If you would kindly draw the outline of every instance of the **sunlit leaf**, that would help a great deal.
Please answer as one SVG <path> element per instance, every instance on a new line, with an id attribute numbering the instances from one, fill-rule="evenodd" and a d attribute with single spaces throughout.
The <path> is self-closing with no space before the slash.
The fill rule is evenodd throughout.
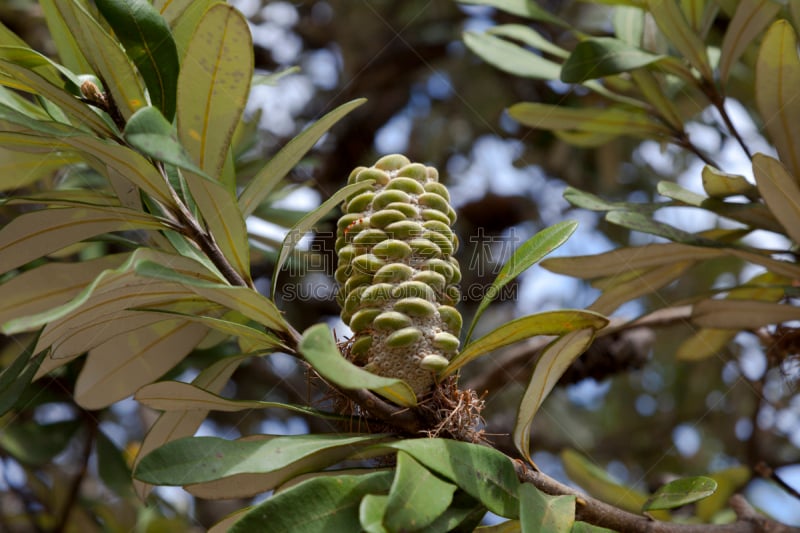
<path id="1" fill-rule="evenodd" d="M 289 255 L 304 235 L 313 228 L 317 223 L 331 212 L 339 204 L 345 199 L 353 195 L 357 192 L 372 186 L 375 180 L 367 180 L 362 182 L 350 184 L 343 187 L 338 190 L 318 207 L 306 215 L 289 230 L 282 243 L 275 265 L 272 278 L 272 295 L 276 294 L 276 289 L 280 271 Z"/>
<path id="2" fill-rule="evenodd" d="M 520 24 L 503 24 L 494 26 L 487 31 L 491 34 L 517 40 L 528 46 L 561 58 L 566 58 L 570 55 L 566 50 L 556 45 L 548 38 L 543 36 L 532 27 Z"/>
<path id="3" fill-rule="evenodd" d="M 599 329 L 605 326 L 608 322 L 606 318 L 594 312 L 582 310 L 559 310 L 538 313 L 508 322 L 482 337 L 469 344 L 457 355 L 453 358 L 445 373 L 450 374 L 474 359 L 497 349 L 522 340 L 539 335 L 560 335 L 580 329 L 587 328 Z"/>
<path id="4" fill-rule="evenodd" d="M 756 39 L 773 19 L 780 9 L 780 4 L 771 0 L 740 0 L 735 13 L 727 27 L 722 44 L 720 60 L 718 65 L 720 80 L 723 84 L 727 82 L 731 69 L 745 51 L 752 41 Z"/>
<path id="5" fill-rule="evenodd" d="M 337 386 L 347 389 L 368 389 L 402 406 L 416 406 L 416 397 L 410 386 L 402 380 L 375 375 L 347 361 L 342 355 L 331 332 L 326 324 L 322 323 L 308 328 L 303 334 L 298 346 L 298 350 L 320 376 Z"/>
<path id="6" fill-rule="evenodd" d="M 771 25 L 763 39 L 756 63 L 755 101 L 770 139 L 774 144 L 783 163 L 789 170 L 795 180 L 800 180 L 800 147 L 796 141 L 800 136 L 800 123 L 797 119 L 800 114 L 800 98 L 797 98 L 796 87 L 800 86 L 800 60 L 798 56 L 796 35 L 790 23 L 785 20 L 778 20 Z"/>
<path id="7" fill-rule="evenodd" d="M 704 328 L 713 328 L 733 330 L 751 330 L 763 326 L 782 323 L 800 319 L 800 308 L 791 305 L 751 300 L 729 300 L 705 300 L 698 303 L 693 307 L 692 316 L 692 322 Z"/>
<path id="8" fill-rule="evenodd" d="M 512 461 L 499 451 L 485 446 L 447 439 L 428 438 L 402 440 L 379 446 L 404 451 L 428 469 L 449 480 L 482 503 L 491 511 L 501 516 L 512 518 L 518 517 L 519 509 L 518 490 L 519 484 Z"/>
<path id="9" fill-rule="evenodd" d="M 537 412 L 547 396 L 563 374 L 576 358 L 580 356 L 590 345 L 595 335 L 595 329 L 580 329 L 566 334 L 555 340 L 543 350 L 536 363 L 530 380 L 524 393 L 518 410 L 512 437 L 516 448 L 530 463 L 530 426 Z"/>
<path id="10" fill-rule="evenodd" d="M 371 494 L 367 494 L 362 499 L 359 505 L 359 521 L 361 526 L 366 533 L 388 533 L 388 531 L 383 525 L 384 517 L 389 499 L 387 495 Z"/>
<path id="11" fill-rule="evenodd" d="M 89 13 L 80 2 L 62 2 L 55 4 L 61 19 L 67 24 L 74 37 L 80 44 L 80 51 L 92 67 L 93 71 L 103 80 L 106 90 L 124 118 L 128 118 L 139 108 L 146 105 L 147 101 L 136 70 L 119 44 Z"/>
<path id="12" fill-rule="evenodd" d="M 541 231 L 522 244 L 514 253 L 503 266 L 481 301 L 475 313 L 467 334 L 465 343 L 469 343 L 473 331 L 480 317 L 488 306 L 501 292 L 502 288 L 523 272 L 547 255 L 562 245 L 574 232 L 578 224 L 574 221 L 563 221 Z"/>
<path id="13" fill-rule="evenodd" d="M 800 243 L 800 186 L 798 186 L 798 179 L 790 174 L 787 168 L 779 161 L 769 156 L 762 154 L 756 154 L 753 158 L 753 170 L 759 191 L 770 210 L 786 230 L 786 234 L 796 243 Z"/>
<path id="14" fill-rule="evenodd" d="M 414 531 L 428 526 L 448 508 L 456 490 L 456 486 L 442 480 L 420 464 L 409 455 L 403 452 L 397 452 L 397 470 L 388 496 L 383 523 L 389 531 Z"/>
<path id="15" fill-rule="evenodd" d="M 366 99 L 356 99 L 338 107 L 321 118 L 286 144 L 249 182 L 240 195 L 238 201 L 241 211 L 245 217 L 251 215 L 263 200 L 272 192 L 275 187 L 316 143 L 332 126 L 356 108 L 365 103 Z"/>
<path id="16" fill-rule="evenodd" d="M 348 420 L 348 418 L 309 407 L 278 402 L 251 400 L 234 400 L 223 397 L 208 391 L 193 384 L 175 381 L 162 381 L 144 386 L 135 393 L 134 398 L 141 403 L 153 409 L 164 411 L 198 410 L 228 412 L 235 412 L 256 409 L 276 408 L 327 419 L 340 420 Z"/>
<path id="17" fill-rule="evenodd" d="M 179 65 L 178 53 L 167 23 L 147 0 L 95 0 L 96 5 L 123 45 L 127 54 L 138 69 L 147 87 L 152 104 L 159 108 L 167 119 L 171 121 L 175 113 L 175 99 Z"/>
<path id="18" fill-rule="evenodd" d="M 708 195 L 713 198 L 726 198 L 731 196 L 742 195 L 751 196 L 755 191 L 755 186 L 748 181 L 741 175 L 726 173 L 708 165 L 703 167 L 702 176 L 703 188 Z"/>
<path id="19" fill-rule="evenodd" d="M 560 26 L 566 27 L 567 24 L 542 7 L 538 6 L 536 0 L 457 0 L 463 4 L 476 4 L 486 6 L 490 6 L 508 13 L 533 20 L 551 23 Z"/>
<path id="20" fill-rule="evenodd" d="M 641 8 L 629 6 L 618 6 L 613 13 L 613 20 L 614 32 L 617 38 L 635 47 L 641 46 L 644 29 L 644 19 L 645 13 Z"/>
<path id="21" fill-rule="evenodd" d="M 629 71 L 649 65 L 661 59 L 663 56 L 652 54 L 618 39 L 607 37 L 598 37 L 584 40 L 578 43 L 562 67 L 560 75 L 561 80 L 568 83 L 579 83 L 589 80 Z"/>
<path id="22" fill-rule="evenodd" d="M 659 28 L 671 43 L 706 80 L 713 81 L 713 74 L 703 41 L 688 23 L 677 3 L 673 1 L 653 0 L 647 0 L 647 7 Z"/>
<path id="23" fill-rule="evenodd" d="M 384 493 L 389 489 L 393 476 L 392 472 L 378 472 L 357 476 L 324 476 L 310 479 L 286 491 L 272 497 L 254 507 L 230 529 L 230 533 L 246 533 L 262 530 L 265 524 L 269 524 L 269 531 L 276 533 L 317 533 L 321 531 L 359 531 L 361 528 L 359 520 L 359 506 L 363 497 L 369 494 Z"/>
<path id="24" fill-rule="evenodd" d="M 0 230 L 0 271 L 6 272 L 77 242 L 109 232 L 143 229 L 160 230 L 165 223 L 154 216 L 120 207 L 108 208 L 95 207 L 77 208 L 66 207 L 40 210 L 20 215 L 13 219 Z"/>
<path id="25" fill-rule="evenodd" d="M 533 128 L 551 130 L 575 130 L 596 133 L 660 138 L 670 134 L 666 127 L 656 122 L 646 114 L 615 108 L 598 109 L 584 108 L 568 108 L 561 106 L 526 102 L 513 105 L 508 109 L 510 116 L 524 125 Z"/>
<path id="26" fill-rule="evenodd" d="M 680 507 L 700 500 L 714 493 L 717 487 L 717 482 L 710 478 L 702 476 L 683 478 L 672 481 L 662 486 L 651 496 L 647 500 L 643 506 L 643 510 L 670 509 Z"/>
<path id="27" fill-rule="evenodd" d="M 532 484 L 525 483 L 520 486 L 519 492 L 520 496 L 520 520 L 522 533 L 555 532 L 566 532 L 570 530 L 575 520 L 575 496 L 569 495 L 552 496 L 542 492 Z"/>
<path id="28" fill-rule="evenodd" d="M 559 79 L 560 65 L 507 40 L 485 33 L 469 32 L 464 32 L 463 39 L 466 46 L 485 61 L 495 67 L 505 72 L 518 76 L 536 79 L 554 80 Z"/>

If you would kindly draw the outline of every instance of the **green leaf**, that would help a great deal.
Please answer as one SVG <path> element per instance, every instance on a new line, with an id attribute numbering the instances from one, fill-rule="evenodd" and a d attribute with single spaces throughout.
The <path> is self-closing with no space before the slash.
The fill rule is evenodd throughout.
<path id="1" fill-rule="evenodd" d="M 403 452 L 397 452 L 397 469 L 387 501 L 383 523 L 389 531 L 416 531 L 429 525 L 449 507 L 457 487 L 442 480 L 421 465 L 409 455 Z"/>
<path id="2" fill-rule="evenodd" d="M 520 520 L 509 520 L 492 526 L 482 526 L 475 529 L 475 533 L 522 533 L 521 524 Z"/>
<path id="3" fill-rule="evenodd" d="M 0 272 L 7 272 L 36 259 L 75 243 L 95 236 L 111 232 L 145 229 L 157 230 L 162 228 L 165 223 L 154 216 L 120 207 L 107 208 L 97 207 L 64 207 L 38 210 L 20 215 L 13 219 L 0 230 Z"/>
<path id="4" fill-rule="evenodd" d="M 385 495 L 372 494 L 368 494 L 364 496 L 359 505 L 359 521 L 361 526 L 366 533 L 388 533 L 387 529 L 383 526 L 384 517 L 389 497 Z"/>
<path id="5" fill-rule="evenodd" d="M 787 235 L 796 243 L 800 243 L 800 186 L 798 186 L 798 179 L 790 174 L 787 168 L 779 161 L 769 156 L 762 154 L 755 154 L 753 158 L 753 170 L 759 191 L 767 206 L 785 229 Z"/>
<path id="6" fill-rule="evenodd" d="M 741 175 L 726 173 L 709 165 L 705 165 L 702 172 L 702 181 L 705 192 L 712 198 L 726 198 L 731 196 L 742 195 L 752 198 L 755 188 L 749 181 Z"/>
<path id="7" fill-rule="evenodd" d="M 796 180 L 800 180 L 800 146 L 795 142 L 800 137 L 800 122 L 796 119 L 800 114 L 800 102 L 793 88 L 800 85 L 800 61 L 797 50 L 797 37 L 790 23 L 785 20 L 778 20 L 772 24 L 763 38 L 756 64 L 756 78 L 755 95 L 756 105 L 771 140 L 775 146 L 781 159 Z"/>
<path id="8" fill-rule="evenodd" d="M 489 64 L 505 72 L 518 76 L 536 79 L 554 80 L 559 79 L 560 65 L 507 40 L 485 33 L 468 32 L 463 33 L 463 41 L 469 49 Z"/>
<path id="9" fill-rule="evenodd" d="M 721 246 L 721 244 L 710 239 L 704 238 L 662 222 L 657 221 L 646 215 L 636 212 L 616 211 L 612 211 L 607 213 L 605 217 L 608 222 L 633 230 L 662 237 L 676 243 L 689 244 L 699 246 Z"/>
<path id="10" fill-rule="evenodd" d="M 610 202 L 605 200 L 597 195 L 568 186 L 565 189 L 563 195 L 564 199 L 574 206 L 594 211 L 609 211 L 616 210 L 639 211 L 646 213 L 650 213 L 660 206 L 657 204 L 651 204 L 627 202 Z"/>
<path id="11" fill-rule="evenodd" d="M 245 187 L 239 197 L 238 202 L 244 217 L 250 216 L 276 186 L 329 129 L 346 115 L 367 101 L 364 99 L 356 99 L 338 107 L 321 118 L 286 144 L 255 176 Z"/>
<path id="12" fill-rule="evenodd" d="M 34 421 L 7 424 L 0 433 L 0 448 L 22 463 L 33 465 L 43 465 L 65 449 L 81 425 L 80 420 L 70 420 L 68 421 L 45 424 L 40 424 Z"/>
<path id="13" fill-rule="evenodd" d="M 541 231 L 522 244 L 506 262 L 485 294 L 476 311 L 466 337 L 465 343 L 469 343 L 473 331 L 480 317 L 492 301 L 501 293 L 501 289 L 523 272 L 547 255 L 562 245 L 574 232 L 578 224 L 574 221 L 563 221 Z"/>
<path id="14" fill-rule="evenodd" d="M 762 326 L 787 322 L 800 319 L 800 309 L 791 305 L 753 300 L 726 300 L 704 300 L 694 305 L 692 312 L 692 322 L 702 327 L 733 330 L 753 330 Z"/>
<path id="15" fill-rule="evenodd" d="M 264 491 L 279 485 L 301 473 L 317 471 L 342 460 L 366 446 L 386 437 L 379 435 L 352 435 L 342 434 L 295 435 L 232 441 L 214 437 L 189 437 L 169 442 L 142 458 L 135 470 L 134 475 L 137 479 L 150 483 L 164 485 L 190 485 L 218 480 L 242 474 L 261 474 Z"/>
<path id="16" fill-rule="evenodd" d="M 673 509 L 702 499 L 714 493 L 717 488 L 717 482 L 709 477 L 697 476 L 698 477 L 683 478 L 668 483 L 662 486 L 651 496 L 647 500 L 644 504 L 642 510 L 644 511 L 662 509 Z"/>
<path id="17" fill-rule="evenodd" d="M 647 7 L 659 28 L 671 43 L 692 66 L 698 70 L 705 80 L 713 82 L 713 74 L 703 41 L 688 23 L 676 1 L 647 0 Z"/>
<path id="18" fill-rule="evenodd" d="M 180 67 L 177 49 L 168 25 L 150 3 L 145 0 L 95 0 L 96 5 L 123 45 L 127 54 L 138 69 L 147 87 L 152 104 L 161 110 L 164 116 L 171 121 L 175 114 L 177 81 Z"/>
<path id="19" fill-rule="evenodd" d="M 576 521 L 571 529 L 570 533 L 614 533 L 614 530 L 604 528 L 590 524 L 586 522 Z"/>
<path id="20" fill-rule="evenodd" d="M 63 5 L 62 1 L 57 4 L 55 0 L 40 0 L 39 5 L 45 18 L 48 30 L 57 51 L 60 63 L 73 72 L 82 73 L 90 73 L 92 69 L 84 55 L 85 47 L 80 46 L 76 40 L 75 33 L 76 28 L 68 23 L 59 11 Z M 25 46 L 24 42 L 18 44 Z"/>
<path id="21" fill-rule="evenodd" d="M 164 411 L 203 410 L 207 411 L 236 412 L 247 410 L 271 408 L 277 408 L 325 419 L 338 420 L 350 420 L 347 417 L 300 405 L 277 402 L 250 400 L 232 400 L 215 394 L 193 384 L 175 381 L 163 381 L 144 386 L 135 393 L 134 398 L 144 405 L 153 409 Z"/>
<path id="22" fill-rule="evenodd" d="M 452 504 L 433 522 L 428 526 L 419 530 L 419 533 L 437 533 L 443 531 L 474 531 L 486 513 L 486 508 L 478 501 L 462 490 L 458 490 L 453 497 Z"/>
<path id="23" fill-rule="evenodd" d="M 416 397 L 410 386 L 402 380 L 375 375 L 347 361 L 342 355 L 331 332 L 326 324 L 322 323 L 308 328 L 304 333 L 298 345 L 298 350 L 303 356 L 323 378 L 340 387 L 347 389 L 368 389 L 402 406 L 407 407 L 416 405 Z"/>
<path id="24" fill-rule="evenodd" d="M 219 3 L 206 11 L 189 43 L 177 86 L 178 95 L 177 114 L 179 139 L 201 168 L 210 175 L 221 180 L 223 166 L 227 158 L 234 131 L 240 120 L 246 104 L 253 72 L 253 47 L 247 20 L 233 7 Z M 232 189 L 233 184 L 225 183 Z"/>
<path id="25" fill-rule="evenodd" d="M 644 20 L 645 13 L 641 8 L 629 6 L 617 6 L 613 12 L 613 20 L 614 32 L 617 38 L 630 45 L 636 47 L 641 46 L 644 32 Z"/>
<path id="26" fill-rule="evenodd" d="M 685 273 L 694 264 L 691 260 L 666 264 L 649 270 L 624 272 L 606 279 L 612 282 L 609 286 L 603 288 L 603 292 L 591 305 L 588 309 L 608 316 L 626 302 L 654 292 L 670 283 Z"/>
<path id="27" fill-rule="evenodd" d="M 145 154 L 159 161 L 165 162 L 195 173 L 207 179 L 212 179 L 194 163 L 189 155 L 177 139 L 174 127 L 165 118 L 157 108 L 152 106 L 148 106 L 140 109 L 132 115 L 125 126 L 124 135 L 125 139 L 135 148 Z"/>
<path id="28" fill-rule="evenodd" d="M 230 286 L 218 282 L 191 276 L 163 266 L 157 262 L 144 259 L 135 265 L 136 272 L 141 275 L 178 283 L 209 301 L 217 303 L 237 312 L 265 326 L 274 331 L 289 331 L 290 327 L 272 301 L 249 287 Z"/>
<path id="29" fill-rule="evenodd" d="M 177 439 L 190 436 L 194 434 L 208 414 L 208 410 L 195 409 L 189 410 L 168 412 L 162 413 L 150 428 L 141 444 L 133 465 L 134 468 L 148 454 L 162 445 Z M 220 393 L 242 361 L 250 356 L 244 355 L 238 355 L 224 358 L 215 362 L 206 368 L 193 380 L 192 385 L 203 389 L 211 393 Z M 133 483 L 137 494 L 142 500 L 146 497 L 152 486 L 135 479 Z"/>
<path id="30" fill-rule="evenodd" d="M 595 329 L 582 329 L 565 334 L 555 340 L 543 350 L 536 363 L 530 380 L 524 393 L 517 413 L 514 430 L 512 435 L 515 446 L 526 459 L 532 463 L 530 456 L 530 427 L 535 416 L 545 399 L 563 374 L 576 358 L 580 356 L 592 343 L 595 333 Z"/>
<path id="31" fill-rule="evenodd" d="M 622 135 L 649 138 L 661 138 L 670 134 L 669 129 L 655 121 L 643 112 L 636 112 L 619 108 L 592 109 L 588 108 L 567 108 L 562 106 L 525 102 L 513 105 L 508 109 L 509 115 L 522 124 L 532 128 L 551 130 L 573 130 L 584 132 L 606 134 L 618 136 Z"/>
<path id="32" fill-rule="evenodd" d="M 4 369 L 0 375 L 0 416 L 4 415 L 13 408 L 31 381 L 43 360 L 47 354 L 46 350 L 34 355 L 34 351 L 40 334 L 36 334 L 28 345 L 16 358 L 12 364 Z"/>
<path id="33" fill-rule="evenodd" d="M 276 294 L 276 289 L 280 271 L 289 255 L 303 236 L 334 209 L 346 198 L 364 189 L 370 188 L 373 184 L 375 180 L 367 180 L 362 182 L 350 184 L 343 187 L 326 200 L 317 208 L 306 215 L 292 227 L 285 237 L 281 245 L 276 263 L 273 272 L 271 294 Z"/>
<path id="34" fill-rule="evenodd" d="M 491 511 L 501 516 L 512 518 L 518 517 L 519 503 L 517 493 L 519 484 L 512 461 L 500 452 L 489 447 L 453 440 L 434 438 L 422 438 L 399 441 L 378 445 L 382 448 L 386 447 L 406 452 L 428 469 L 451 481 L 471 496 L 478 500 Z"/>
<path id="35" fill-rule="evenodd" d="M 370 494 L 387 492 L 394 474 L 390 472 L 378 472 L 370 474 L 355 476 L 346 475 L 333 477 L 327 476 L 312 478 L 272 497 L 255 507 L 230 528 L 230 533 L 249 533 L 253 531 L 263 531 L 267 526 L 271 533 L 322 533 L 338 531 L 360 531 L 359 507 L 363 497 Z"/>
<path id="36" fill-rule="evenodd" d="M 605 317 L 590 311 L 580 310 L 559 310 L 539 313 L 511 321 L 469 344 L 458 354 L 452 359 L 444 374 L 450 374 L 474 359 L 497 349 L 515 342 L 539 335 L 560 335 L 580 329 L 590 327 L 596 329 L 600 329 L 606 325 L 608 321 Z"/>
<path id="37" fill-rule="evenodd" d="M 569 27 L 566 23 L 543 8 L 537 5 L 536 0 L 458 0 L 459 3 L 466 4 L 476 4 L 486 6 L 490 6 L 505 12 L 522 17 L 537 21 L 546 22 L 564 27 Z"/>
<path id="38" fill-rule="evenodd" d="M 644 51 L 623 41 L 608 37 L 596 37 L 579 42 L 563 65 L 560 75 L 560 80 L 569 83 L 581 83 L 588 80 L 626 72 L 649 65 L 663 58 L 664 56 L 652 54 Z"/>
<path id="39" fill-rule="evenodd" d="M 752 473 L 749 467 L 741 465 L 714 472 L 706 476 L 717 482 L 717 489 L 713 494 L 695 503 L 695 515 L 705 522 L 711 521 L 714 515 L 718 512 L 727 507 L 730 497 L 744 486 L 750 479 Z"/>
<path id="40" fill-rule="evenodd" d="M 95 444 L 96 448 L 98 475 L 105 485 L 112 490 L 118 495 L 124 497 L 132 494 L 131 475 L 131 471 L 122 453 L 111 440 L 107 437 L 103 431 L 97 431 Z"/>
<path id="41" fill-rule="evenodd" d="M 60 19 L 66 23 L 75 39 L 80 43 L 80 51 L 93 69 L 85 72 L 95 72 L 102 81 L 105 89 L 121 113 L 123 118 L 127 119 L 139 108 L 147 103 L 137 72 L 117 40 L 112 37 L 92 16 L 80 2 L 56 2 L 56 8 Z"/>
<path id="42" fill-rule="evenodd" d="M 771 0 L 740 0 L 735 13 L 727 27 L 722 44 L 720 57 L 718 65 L 720 81 L 724 85 L 727 81 L 732 68 L 752 42 L 759 37 L 780 10 L 780 4 Z"/>
<path id="43" fill-rule="evenodd" d="M 523 533 L 554 532 L 565 532 L 570 531 L 575 520 L 575 503 L 576 497 L 571 495 L 551 496 L 542 492 L 532 484 L 525 483 L 520 486 L 520 515 L 521 529 Z"/>
<path id="44" fill-rule="evenodd" d="M 543 36 L 531 27 L 519 24 L 505 24 L 494 26 L 488 30 L 490 34 L 513 39 L 521 42 L 526 45 L 550 54 L 560 58 L 566 58 L 570 55 L 566 50 L 556 45 L 548 38 Z"/>

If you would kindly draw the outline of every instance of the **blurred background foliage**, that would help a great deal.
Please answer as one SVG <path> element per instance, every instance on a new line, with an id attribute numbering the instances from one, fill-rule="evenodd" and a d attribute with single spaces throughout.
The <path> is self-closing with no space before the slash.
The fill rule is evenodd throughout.
<path id="1" fill-rule="evenodd" d="M 522 22 L 519 17 L 486 7 L 427 0 L 353 0 L 283 1 L 238 0 L 232 3 L 249 18 L 256 47 L 256 68 L 267 74 L 292 69 L 276 84 L 255 85 L 249 106 L 252 127 L 241 141 L 240 176 L 247 177 L 247 162 L 269 158 L 307 124 L 339 105 L 362 96 L 369 101 L 339 123 L 294 171 L 263 217 L 287 227 L 343 185 L 350 170 L 385 153 L 398 152 L 441 169 L 457 209 L 465 287 L 486 287 L 513 248 L 540 229 L 568 217 L 581 220 L 581 228 L 558 255 L 583 255 L 661 240 L 610 224 L 596 213 L 571 208 L 560 196 L 567 185 L 616 201 L 651 202 L 657 200 L 656 183 L 666 179 L 696 190 L 703 164 L 695 155 L 654 141 L 619 137 L 599 147 L 575 147 L 549 131 L 524 128 L 509 117 L 505 109 L 519 101 L 590 107 L 602 97 L 557 81 L 520 77 L 491 67 L 467 49 L 461 37 L 464 31 L 482 32 L 497 24 Z M 683 321 L 658 329 L 654 338 L 628 340 L 596 356 L 606 365 L 569 375 L 548 400 L 534 425 L 532 445 L 537 465 L 558 479 L 568 480 L 558 453 L 567 448 L 577 449 L 621 483 L 651 490 L 671 478 L 765 463 L 797 486 L 800 482 L 800 398 L 796 393 L 797 365 L 770 361 L 753 336 L 742 334 L 716 356 L 697 362 L 675 361 L 674 352 L 696 328 Z M 27 422 L 0 436 L 0 517 L 50 512 L 54 520 L 39 529 L 65 531 L 64 506 L 72 506 L 71 529 L 143 531 L 202 530 L 243 502 L 194 500 L 179 489 L 158 488 L 143 507 L 129 491 L 126 460 L 156 415 L 128 398 L 97 414 L 99 425 L 82 424 L 67 395 L 82 363 L 76 362 L 60 379 L 40 383 Z M 328 228 L 300 248 L 320 259 L 313 271 L 284 270 L 277 301 L 298 330 L 324 319 L 342 328 L 332 290 L 334 218 Z M 512 285 L 513 292 L 483 318 L 485 330 L 534 310 L 587 306 L 599 294 L 585 282 L 549 273 L 537 266 Z M 294 360 L 277 355 L 237 370 L 223 396 L 304 403 L 309 393 L 306 373 Z M 730 259 L 706 262 L 687 276 L 616 311 L 627 319 L 719 286 L 750 278 L 754 272 L 731 273 Z M 212 413 L 199 432 L 232 438 L 255 432 L 302 434 L 325 422 L 290 414 L 254 412 Z M 526 374 L 523 367 L 493 380 L 485 413 L 488 434 L 501 450 L 514 454 L 508 435 Z M 759 151 L 768 145 L 754 120 L 753 71 L 756 48 L 750 48 L 731 76 L 728 107 L 747 143 Z M 710 106 L 700 105 L 685 127 L 694 142 L 733 171 L 748 164 Z M 0 20 L 35 48 L 55 56 L 38 1 L 8 0 L 0 3 Z M 599 3 L 540 1 L 541 5 L 587 34 L 604 35 L 612 32 L 613 7 Z M 746 492 L 754 503 L 789 523 L 800 524 L 798 506 L 770 481 L 755 479 Z M 275 256 L 267 245 L 253 256 L 252 275 L 258 287 L 268 287 Z M 737 3 L 720 1 L 721 8 L 709 30 L 708 42 L 719 47 Z M 552 23 L 533 24 L 547 41 L 573 49 L 575 34 Z M 173 371 L 174 378 L 190 379 L 216 355 L 198 351 Z M 504 359 L 500 353 L 466 381 L 480 389 Z M 707 228 L 712 219 L 681 214 L 669 220 L 689 232 Z M 283 238 L 278 226 L 256 224 L 249 229 L 268 245 Z M 87 466 L 79 466 L 92 433 L 101 437 Z M 465 291 L 467 314 L 476 307 L 482 293 Z M 699 101 L 686 93 L 687 105 Z"/>

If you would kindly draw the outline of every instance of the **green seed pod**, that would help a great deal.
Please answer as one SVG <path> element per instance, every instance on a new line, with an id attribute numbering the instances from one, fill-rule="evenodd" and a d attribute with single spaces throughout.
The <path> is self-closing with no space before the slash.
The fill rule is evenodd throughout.
<path id="1" fill-rule="evenodd" d="M 394 311 L 387 311 L 376 316 L 373 322 L 373 327 L 381 329 L 385 329 L 395 331 L 410 326 L 412 322 L 410 317 L 402 313 Z"/>
<path id="2" fill-rule="evenodd" d="M 449 282 L 456 284 L 460 283 L 461 279 L 461 275 L 460 266 L 456 258 L 450 257 L 448 260 L 453 269 L 453 275 Z"/>
<path id="3" fill-rule="evenodd" d="M 425 189 L 422 184 L 418 181 L 409 177 L 396 177 L 386 186 L 386 190 L 400 190 L 410 194 L 415 194 L 417 195 L 425 193 Z"/>
<path id="4" fill-rule="evenodd" d="M 385 340 L 387 346 L 395 348 L 409 345 L 419 341 L 422 337 L 423 333 L 415 327 L 411 326 L 396 331 L 390 334 Z"/>
<path id="5" fill-rule="evenodd" d="M 359 166 L 354 169 L 350 174 L 348 178 L 348 184 L 352 184 L 356 182 L 356 179 L 359 174 L 363 171 L 367 170 L 367 168 L 362 166 Z"/>
<path id="6" fill-rule="evenodd" d="M 449 204 L 447 189 L 438 182 L 438 173 L 435 169 L 411 162 L 401 154 L 382 157 L 372 168 L 357 168 L 350 176 L 349 183 L 361 183 L 371 180 L 370 187 L 348 198 L 343 205 L 344 214 L 337 224 L 336 248 L 339 262 L 335 277 L 341 286 L 338 297 L 342 304 L 342 318 L 355 333 L 349 354 L 353 362 L 374 373 L 405 380 L 419 397 L 427 395 L 436 382 L 436 374 L 446 367 L 457 349 L 462 320 L 453 305 L 460 297 L 455 280 L 460 279 L 458 264 L 452 257 L 458 242 L 450 228 L 456 213 Z"/>

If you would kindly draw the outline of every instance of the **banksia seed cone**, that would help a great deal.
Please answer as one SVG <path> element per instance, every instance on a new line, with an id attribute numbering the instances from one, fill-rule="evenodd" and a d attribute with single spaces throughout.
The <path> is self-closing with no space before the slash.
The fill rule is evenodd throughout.
<path id="1" fill-rule="evenodd" d="M 455 306 L 461 296 L 457 286 L 461 276 L 458 262 L 453 256 L 459 242 L 450 227 L 455 221 L 455 212 L 450 205 L 447 189 L 439 183 L 436 169 L 408 161 L 403 155 L 391 155 L 379 159 L 372 168 L 358 167 L 349 175 L 349 184 L 374 179 L 372 187 L 348 197 L 343 204 L 343 216 L 339 219 L 336 244 L 338 263 L 336 278 L 340 286 L 341 319 L 355 332 L 350 351 L 353 360 L 375 374 L 405 380 L 419 397 L 429 392 L 435 381 L 435 373 L 445 367 L 458 348 L 462 319 Z"/>

